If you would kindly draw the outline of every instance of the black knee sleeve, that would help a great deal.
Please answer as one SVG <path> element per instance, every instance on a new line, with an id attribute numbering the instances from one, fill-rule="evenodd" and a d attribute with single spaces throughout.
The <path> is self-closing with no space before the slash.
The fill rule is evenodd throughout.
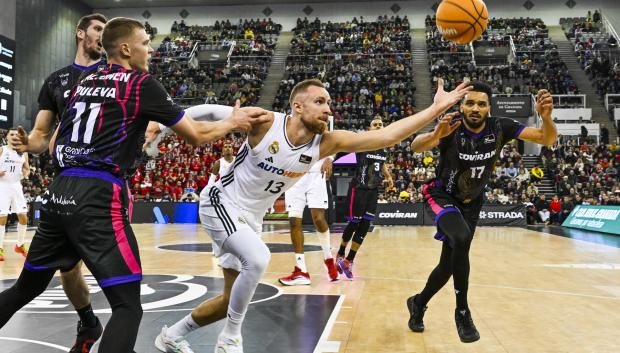
<path id="1" fill-rule="evenodd" d="M 362 244 L 367 234 L 370 227 L 370 221 L 366 220 L 367 219 L 362 219 L 362 220 L 357 228 L 353 237 L 353 241 L 358 244 Z"/>
<path id="2" fill-rule="evenodd" d="M 350 221 L 345 228 L 343 232 L 342 239 L 345 242 L 349 242 L 352 238 L 360 223 L 355 223 L 352 221 Z"/>

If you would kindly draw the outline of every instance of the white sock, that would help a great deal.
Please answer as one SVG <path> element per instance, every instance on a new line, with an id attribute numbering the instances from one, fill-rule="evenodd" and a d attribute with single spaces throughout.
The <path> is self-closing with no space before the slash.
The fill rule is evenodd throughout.
<path id="1" fill-rule="evenodd" d="M 296 264 L 299 269 L 303 272 L 307 272 L 307 268 L 305 262 L 305 255 L 303 254 L 295 253 Z"/>
<path id="2" fill-rule="evenodd" d="M 331 251 L 330 237 L 330 233 L 329 229 L 325 232 L 317 232 L 318 239 L 323 252 L 324 259 L 328 259 L 333 258 Z"/>
<path id="3" fill-rule="evenodd" d="M 0 248 L 3 248 L 3 244 L 5 235 L 6 228 L 5 230 L 5 225 L 0 225 Z"/>
<path id="4" fill-rule="evenodd" d="M 220 338 L 236 338 L 241 337 L 241 327 L 245 316 L 245 312 L 242 314 L 235 312 L 229 305 L 228 309 L 226 322 L 223 330 L 220 335 Z"/>
<path id="5" fill-rule="evenodd" d="M 191 314 L 189 314 L 183 318 L 176 323 L 168 329 L 167 333 L 169 337 L 175 339 L 186 336 L 186 335 L 200 327 L 192 318 Z"/>
<path id="6" fill-rule="evenodd" d="M 27 225 L 23 225 L 18 223 L 17 228 L 17 245 L 18 247 L 24 244 L 25 235 L 27 230 Z"/>

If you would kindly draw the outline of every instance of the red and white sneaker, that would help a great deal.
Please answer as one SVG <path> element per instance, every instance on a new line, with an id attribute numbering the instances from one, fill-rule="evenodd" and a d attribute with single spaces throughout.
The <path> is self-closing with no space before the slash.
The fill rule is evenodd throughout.
<path id="1" fill-rule="evenodd" d="M 339 279 L 339 275 L 335 265 L 335 262 L 333 258 L 329 258 L 329 259 L 324 260 L 324 262 L 328 272 L 328 275 L 331 281 L 338 281 Z"/>
<path id="2" fill-rule="evenodd" d="M 24 244 L 23 244 L 19 246 L 17 245 L 15 245 L 14 250 L 16 253 L 20 254 L 24 257 L 26 257 L 28 252 L 28 249 L 26 245 Z"/>
<path id="3" fill-rule="evenodd" d="M 308 272 L 302 272 L 299 267 L 295 266 L 294 270 L 291 275 L 279 279 L 280 283 L 287 286 L 304 285 L 310 285 L 311 283 L 310 276 Z"/>

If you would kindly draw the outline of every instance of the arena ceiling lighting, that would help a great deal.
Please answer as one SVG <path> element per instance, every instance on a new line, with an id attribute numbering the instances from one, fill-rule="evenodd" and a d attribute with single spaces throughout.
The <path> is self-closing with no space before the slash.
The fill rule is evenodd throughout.
<path id="1" fill-rule="evenodd" d="M 107 8 L 116 8 L 125 7 L 130 8 L 153 7 L 170 7 L 193 6 L 213 6 L 236 5 L 254 5 L 277 4 L 299 4 L 299 1 L 285 0 L 258 0 L 254 1 L 250 0 L 82 0 L 82 2 L 94 9 Z M 356 2 L 369 2 L 374 0 L 304 0 L 303 4 L 313 3 Z M 373 2 L 382 1 L 390 1 L 394 2 L 394 0 L 375 0 Z"/>

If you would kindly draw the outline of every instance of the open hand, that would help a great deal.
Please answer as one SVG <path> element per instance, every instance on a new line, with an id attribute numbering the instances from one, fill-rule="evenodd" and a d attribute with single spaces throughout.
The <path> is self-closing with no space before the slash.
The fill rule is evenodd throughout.
<path id="1" fill-rule="evenodd" d="M 255 107 L 248 107 L 240 108 L 240 100 L 237 100 L 233 109 L 232 114 L 227 118 L 234 126 L 233 130 L 242 131 L 246 131 L 250 130 L 253 124 L 258 124 L 266 122 L 271 119 L 269 112 L 261 108 Z"/>
<path id="2" fill-rule="evenodd" d="M 455 104 L 459 102 L 467 93 L 474 88 L 470 86 L 470 82 L 467 80 L 458 85 L 453 91 L 447 92 L 444 89 L 444 80 L 440 78 L 438 81 L 438 86 L 437 91 L 434 97 L 434 105 L 438 108 L 440 112 L 444 112 Z"/>
<path id="3" fill-rule="evenodd" d="M 456 112 L 446 114 L 440 118 L 434 130 L 434 134 L 435 138 L 440 139 L 450 135 L 461 125 L 461 121 L 454 121 L 456 117 L 460 114 Z"/>

